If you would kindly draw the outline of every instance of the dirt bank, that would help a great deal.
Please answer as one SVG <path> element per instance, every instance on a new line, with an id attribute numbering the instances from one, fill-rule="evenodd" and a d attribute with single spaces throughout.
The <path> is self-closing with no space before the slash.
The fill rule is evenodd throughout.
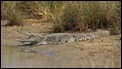
<path id="1" fill-rule="evenodd" d="M 18 44 L 17 40 L 26 37 L 26 36 L 21 34 L 17 32 L 17 30 L 21 30 L 26 31 L 33 33 L 44 34 L 49 32 L 53 25 L 52 23 L 49 23 L 42 21 L 30 19 L 26 19 L 28 20 L 24 20 L 24 26 L 22 26 L 16 27 L 18 26 L 7 27 L 1 26 L 1 49 L 1 67 L 33 67 L 37 68 L 42 67 L 58 67 L 62 68 L 66 67 L 71 68 L 81 68 L 88 67 L 86 68 L 93 67 L 91 68 L 96 67 L 101 68 L 99 67 L 106 68 L 116 68 L 114 67 L 120 68 L 121 66 L 121 44 L 120 35 L 112 35 L 108 37 L 103 37 L 95 39 L 79 42 L 67 43 L 56 45 L 45 45 L 29 47 L 19 47 L 17 46 Z M 4 21 L 3 22 L 4 24 Z"/>

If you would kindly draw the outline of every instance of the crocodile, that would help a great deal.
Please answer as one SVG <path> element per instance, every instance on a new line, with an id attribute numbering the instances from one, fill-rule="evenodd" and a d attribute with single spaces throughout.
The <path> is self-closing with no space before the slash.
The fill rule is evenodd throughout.
<path id="1" fill-rule="evenodd" d="M 34 35 L 30 34 L 29 36 L 30 37 L 23 40 L 19 40 L 19 42 L 21 42 L 24 46 L 29 45 L 41 45 L 50 44 L 54 44 L 55 45 L 64 43 L 69 42 L 74 42 L 88 40 L 101 37 L 109 36 L 110 35 L 110 31 L 106 30 L 96 30 L 98 31 L 87 33 L 55 33 L 51 34 L 39 35 Z"/>

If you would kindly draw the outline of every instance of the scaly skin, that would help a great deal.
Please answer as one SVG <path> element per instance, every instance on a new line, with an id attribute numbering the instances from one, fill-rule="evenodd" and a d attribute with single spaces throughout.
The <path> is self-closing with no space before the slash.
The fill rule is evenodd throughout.
<path id="1" fill-rule="evenodd" d="M 51 44 L 60 44 L 68 42 L 72 42 L 81 41 L 88 40 L 101 37 L 108 36 L 110 35 L 110 32 L 106 30 L 97 30 L 96 32 L 88 33 L 57 33 L 46 35 L 41 36 L 43 35 L 37 35 L 33 36 L 36 37 L 32 40 L 30 36 L 30 39 L 23 40 L 19 41 L 24 44 L 22 45 L 26 45 L 28 41 L 29 42 L 31 43 L 29 44 L 28 42 L 28 45 L 38 45 Z"/>

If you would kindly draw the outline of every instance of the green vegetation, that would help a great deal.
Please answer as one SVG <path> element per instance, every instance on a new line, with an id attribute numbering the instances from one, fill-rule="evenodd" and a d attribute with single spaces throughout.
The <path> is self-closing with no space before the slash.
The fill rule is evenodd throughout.
<path id="1" fill-rule="evenodd" d="M 51 21 L 55 24 L 54 28 L 54 32 L 75 32 L 79 31 L 82 32 L 88 29 L 96 30 L 98 28 L 103 29 L 107 29 L 111 30 L 112 35 L 113 34 L 120 33 L 121 27 L 121 2 L 119 1 L 10 1 L 2 1 L 1 4 L 1 14 L 2 12 L 1 18 L 3 19 L 7 19 L 9 21 L 8 25 L 21 25 L 22 17 L 24 15 L 28 15 L 34 18 L 37 18 L 38 13 L 39 14 L 43 15 L 43 18 L 46 18 Z"/>

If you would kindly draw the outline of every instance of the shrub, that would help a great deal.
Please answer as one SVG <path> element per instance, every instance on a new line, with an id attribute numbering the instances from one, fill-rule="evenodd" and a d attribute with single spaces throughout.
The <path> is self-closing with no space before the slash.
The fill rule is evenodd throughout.
<path id="1" fill-rule="evenodd" d="M 8 25 L 19 25 L 21 22 L 22 16 L 23 14 L 21 13 L 25 12 L 27 14 L 31 15 L 32 17 L 37 18 L 36 14 L 37 15 L 41 13 L 41 15 L 47 18 L 47 19 L 51 21 L 55 24 L 54 28 L 54 32 L 82 32 L 87 30 L 88 29 L 95 30 L 99 28 L 102 29 L 108 29 L 110 30 L 112 34 L 121 33 L 121 2 L 119 1 L 23 1 L 17 1 L 19 2 L 13 1 L 5 1 L 7 2 L 2 1 L 1 4 L 1 11 L 2 15 L 1 18 L 4 19 L 8 19 L 9 21 Z"/>
<path id="2" fill-rule="evenodd" d="M 18 2 L 12 1 L 5 1 L 7 2 L 2 2 L 2 10 L 3 8 L 5 12 L 2 13 L 7 15 L 5 16 L 8 21 L 7 25 L 11 26 L 16 25 L 20 25 L 21 24 L 22 14 L 21 16 L 21 11 L 20 10 L 16 8 L 16 6 Z M 3 15 L 3 17 L 4 17 L 4 16 Z"/>
<path id="3" fill-rule="evenodd" d="M 55 22 L 54 32 L 64 32 L 71 31 L 73 32 L 80 31 L 82 32 L 87 30 L 88 29 L 96 30 L 97 28 L 104 29 L 115 29 L 110 32 L 113 32 L 115 30 L 120 30 L 120 25 L 121 12 L 120 14 L 121 10 L 120 7 L 121 3 L 120 2 L 110 1 L 106 2 L 108 1 L 96 1 L 98 2 L 94 1 L 71 1 L 67 2 L 62 2 L 65 3 L 61 6 L 65 8 L 62 8 L 60 9 L 61 13 L 56 13 L 55 12 L 55 16 L 53 12 L 52 16 L 54 16 L 53 19 L 54 24 Z M 56 15 L 57 14 L 57 17 Z"/>

